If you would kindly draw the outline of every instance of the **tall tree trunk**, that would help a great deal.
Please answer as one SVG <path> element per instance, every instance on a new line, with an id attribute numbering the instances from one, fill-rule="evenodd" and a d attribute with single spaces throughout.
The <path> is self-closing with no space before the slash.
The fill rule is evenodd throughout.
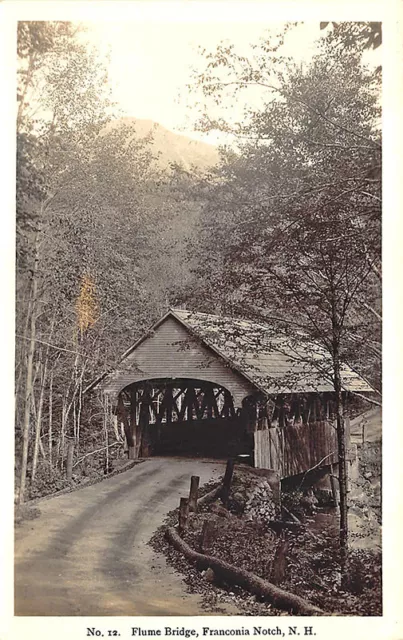
<path id="1" fill-rule="evenodd" d="M 103 420 L 104 424 L 105 442 L 106 449 L 105 450 L 105 474 L 109 474 L 109 435 L 108 431 L 109 411 L 109 405 L 108 398 L 104 398 L 104 413 Z"/>
<path id="2" fill-rule="evenodd" d="M 80 437 L 81 419 L 83 403 L 83 380 L 85 372 L 86 366 L 87 361 L 85 360 L 82 365 L 82 366 L 78 382 L 77 394 L 78 394 L 77 402 L 76 421 L 77 421 L 76 428 L 76 451 L 78 456 L 79 448 Z"/>
<path id="3" fill-rule="evenodd" d="M 47 371 L 49 356 L 49 344 L 46 350 L 45 359 L 42 372 L 41 381 L 40 395 L 37 415 L 36 418 L 35 441 L 32 466 L 31 485 L 33 485 L 35 480 L 38 458 L 42 421 L 42 412 L 47 375 Z M 52 340 L 55 320 L 53 316 L 50 332 L 49 340 Z"/>
<path id="4" fill-rule="evenodd" d="M 346 447 L 346 442 L 345 425 L 342 392 L 342 385 L 340 369 L 339 347 L 334 344 L 333 352 L 334 386 L 336 402 L 336 418 L 337 434 L 339 475 L 338 473 L 339 485 L 340 513 L 340 551 L 342 578 L 342 584 L 346 581 L 348 553 L 348 510 L 347 493 L 348 489 L 347 480 Z"/>
<path id="5" fill-rule="evenodd" d="M 53 436 L 52 430 L 53 414 L 53 369 L 50 376 L 49 391 L 49 400 L 48 409 L 49 413 L 48 432 L 48 443 L 49 461 L 49 465 L 51 474 L 53 470 L 53 458 L 52 460 L 53 452 L 53 446 L 52 442 Z"/>
<path id="6" fill-rule="evenodd" d="M 28 312 L 30 316 L 29 321 L 29 341 L 27 359 L 27 366 L 25 384 L 24 413 L 23 430 L 23 440 L 20 484 L 19 503 L 23 504 L 26 485 L 27 468 L 30 432 L 30 423 L 31 403 L 33 391 L 34 359 L 36 340 L 36 322 L 37 318 L 36 309 L 38 290 L 39 243 L 40 235 L 39 229 L 36 234 L 34 249 L 34 262 L 32 272 L 31 298 Z"/>
<path id="7" fill-rule="evenodd" d="M 70 441 L 68 444 L 66 462 L 66 477 L 68 482 L 71 482 L 72 480 L 73 461 L 74 457 L 74 441 Z"/>
<path id="8" fill-rule="evenodd" d="M 60 444 L 60 470 L 63 470 L 65 442 L 67 415 L 66 417 L 67 409 L 67 392 L 63 400 L 62 409 L 61 421 Z"/>
<path id="9" fill-rule="evenodd" d="M 44 396 L 44 391 L 46 382 L 47 370 L 48 355 L 49 347 L 47 350 L 42 377 L 40 395 L 37 414 L 36 418 L 35 439 L 33 458 L 32 464 L 31 485 L 33 485 L 35 480 L 38 458 L 42 420 L 42 412 Z"/>

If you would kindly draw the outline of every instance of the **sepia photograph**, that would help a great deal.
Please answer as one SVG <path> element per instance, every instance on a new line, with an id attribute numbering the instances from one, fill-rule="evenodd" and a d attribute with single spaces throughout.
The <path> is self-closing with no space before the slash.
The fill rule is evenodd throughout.
<path id="1" fill-rule="evenodd" d="M 15 33 L 16 85 L 15 130 L 16 150 L 14 588 L 15 617 L 130 616 L 130 636 L 152 635 L 144 621 L 147 617 L 184 616 L 178 625 L 165 626 L 164 635 L 192 636 L 190 617 L 211 617 L 202 635 L 212 635 L 219 616 L 244 617 L 238 635 L 275 635 L 280 616 L 380 617 L 383 613 L 382 572 L 382 112 L 383 22 L 261 19 L 247 20 L 192 19 L 186 10 L 150 15 L 139 1 L 137 19 L 120 11 L 110 19 L 18 20 Z M 86 626 L 86 636 L 115 635 L 92 626 Z M 300 635 L 290 619 L 281 634 Z"/>

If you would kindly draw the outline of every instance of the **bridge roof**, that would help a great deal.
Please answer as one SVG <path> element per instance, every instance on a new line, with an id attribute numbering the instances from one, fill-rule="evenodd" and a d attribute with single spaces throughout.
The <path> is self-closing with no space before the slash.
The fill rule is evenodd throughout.
<path id="1" fill-rule="evenodd" d="M 96 386 L 105 378 L 115 377 L 133 361 L 137 348 L 142 345 L 142 351 L 147 345 L 142 343 L 171 317 L 187 329 L 190 335 L 196 338 L 205 346 L 213 351 L 233 370 L 239 374 L 255 388 L 268 395 L 280 393 L 300 393 L 333 391 L 331 372 L 332 368 L 331 358 L 324 348 L 313 342 L 301 331 L 289 333 L 279 329 L 278 322 L 261 323 L 242 319 L 178 309 L 172 309 L 153 326 L 151 330 L 123 354 L 118 371 L 106 374 L 96 380 L 87 390 Z M 347 365 L 342 364 L 342 383 L 345 391 L 369 392 L 373 389 L 357 372 Z M 173 348 L 176 359 L 181 358 L 181 354 Z M 103 382 L 102 387 L 106 388 Z"/>
<path id="2" fill-rule="evenodd" d="M 332 376 L 332 364 L 330 356 L 326 351 L 300 331 L 291 334 L 279 329 L 278 322 L 272 324 L 177 309 L 172 309 L 171 313 L 204 342 L 227 360 L 250 381 L 266 393 L 297 393 L 333 391 Z M 344 389 L 348 391 L 367 392 L 372 391 L 371 386 L 355 371 L 348 365 L 342 364 L 342 381 Z"/>

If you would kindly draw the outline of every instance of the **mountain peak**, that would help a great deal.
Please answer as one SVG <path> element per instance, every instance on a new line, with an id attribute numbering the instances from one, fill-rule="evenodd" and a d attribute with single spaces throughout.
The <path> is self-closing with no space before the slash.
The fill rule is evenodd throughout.
<path id="1" fill-rule="evenodd" d="M 188 136 L 171 131 L 160 124 L 151 120 L 143 119 L 139 119 L 132 117 L 125 117 L 113 122 L 110 126 L 115 127 L 126 124 L 133 124 L 136 132 L 139 137 L 144 137 L 151 132 L 153 137 L 152 148 L 153 152 L 158 156 L 158 164 L 162 167 L 168 167 L 170 163 L 177 163 L 183 165 L 185 169 L 189 169 L 193 165 L 200 169 L 206 169 L 214 165 L 218 162 L 219 156 L 218 149 L 214 146 L 210 144 L 190 138 Z"/>

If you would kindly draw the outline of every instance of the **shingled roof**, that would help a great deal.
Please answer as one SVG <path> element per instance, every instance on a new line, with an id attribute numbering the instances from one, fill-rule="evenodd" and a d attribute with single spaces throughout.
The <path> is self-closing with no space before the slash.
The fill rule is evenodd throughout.
<path id="1" fill-rule="evenodd" d="M 288 334 L 278 329 L 278 322 L 271 324 L 233 318 L 178 309 L 171 309 L 169 313 L 190 330 L 190 332 L 222 357 L 236 370 L 258 388 L 266 394 L 319 392 L 334 391 L 331 376 L 332 366 L 330 357 L 323 348 L 314 343 L 302 332 Z M 369 392 L 373 389 L 360 375 L 347 365 L 342 365 L 342 380 L 344 391 Z"/>
<path id="2" fill-rule="evenodd" d="M 116 370 L 106 372 L 91 383 L 85 391 L 91 390 L 102 382 L 102 386 L 120 371 L 130 370 L 136 364 L 133 358 L 137 351 L 158 328 L 170 318 L 174 319 L 194 337 L 211 350 L 229 366 L 260 391 L 268 395 L 285 393 L 332 392 L 333 388 L 331 375 L 332 365 L 329 354 L 300 331 L 290 333 L 280 329 L 277 321 L 262 323 L 241 319 L 177 309 L 172 309 L 155 324 L 150 330 L 124 353 Z M 355 392 L 372 392 L 372 388 L 360 375 L 347 365 L 342 365 L 342 381 L 344 390 Z M 178 345 L 172 344 L 173 356 L 180 368 L 181 351 Z"/>

